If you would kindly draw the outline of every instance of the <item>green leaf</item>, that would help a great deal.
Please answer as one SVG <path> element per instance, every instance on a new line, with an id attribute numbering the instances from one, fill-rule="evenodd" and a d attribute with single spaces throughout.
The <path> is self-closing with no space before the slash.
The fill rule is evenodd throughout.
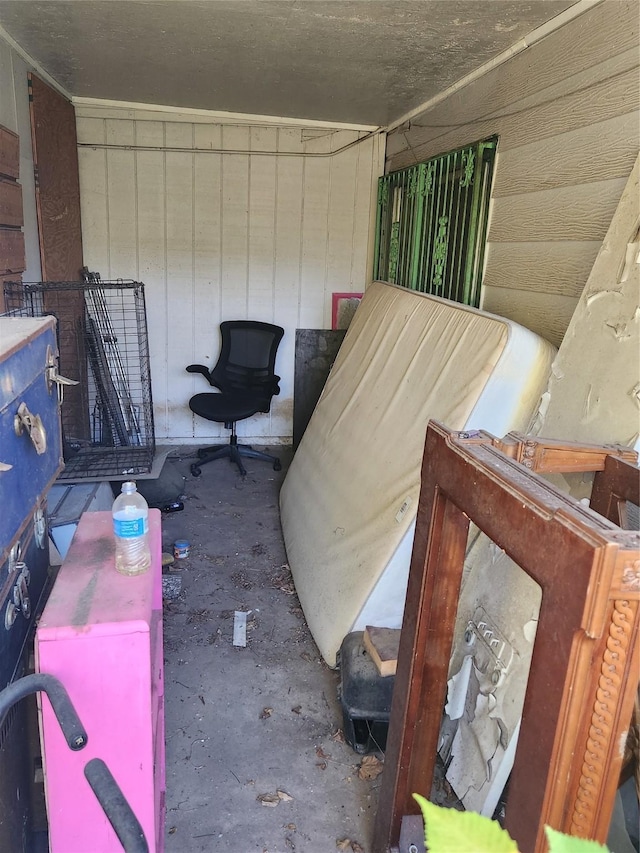
<path id="1" fill-rule="evenodd" d="M 548 826 L 545 826 L 545 831 L 549 843 L 550 853 L 609 853 L 608 848 L 595 841 L 569 836 L 555 830 Z"/>
<path id="2" fill-rule="evenodd" d="M 418 794 L 412 794 L 422 810 L 425 824 L 425 841 L 430 853 L 519 853 L 516 844 L 506 831 L 496 822 L 471 811 L 459 811 L 435 805 Z"/>

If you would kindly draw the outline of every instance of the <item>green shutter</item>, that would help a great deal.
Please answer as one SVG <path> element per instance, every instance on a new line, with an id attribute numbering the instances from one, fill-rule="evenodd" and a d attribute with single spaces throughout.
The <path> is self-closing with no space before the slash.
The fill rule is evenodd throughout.
<path id="1" fill-rule="evenodd" d="M 391 173 L 379 179 L 374 271 L 375 278 L 477 307 L 479 303 L 481 278 L 491 182 L 497 139 L 493 138 L 442 155 L 410 168 Z"/>

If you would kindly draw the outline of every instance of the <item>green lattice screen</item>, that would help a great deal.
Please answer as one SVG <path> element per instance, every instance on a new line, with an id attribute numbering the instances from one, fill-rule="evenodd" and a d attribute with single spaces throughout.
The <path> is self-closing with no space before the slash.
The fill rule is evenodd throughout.
<path id="1" fill-rule="evenodd" d="M 475 306 L 479 305 L 481 278 L 491 182 L 497 139 L 493 138 L 437 157 L 409 168 L 388 174 L 379 179 L 374 277 L 410 288 Z"/>

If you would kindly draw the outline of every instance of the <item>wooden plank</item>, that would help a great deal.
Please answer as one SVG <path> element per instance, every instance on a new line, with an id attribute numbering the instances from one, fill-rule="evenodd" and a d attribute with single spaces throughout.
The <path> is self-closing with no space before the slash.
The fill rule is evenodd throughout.
<path id="1" fill-rule="evenodd" d="M 501 152 L 492 190 L 493 199 L 509 195 L 624 177 L 630 174 L 639 147 L 640 137 L 640 112 L 637 111 L 552 137 L 543 143 L 535 142 Z"/>
<path id="2" fill-rule="evenodd" d="M 488 287 L 483 290 L 482 309 L 492 313 L 506 317 L 537 333 L 557 347 L 561 343 L 578 301 L 577 298 L 498 287 Z"/>
<path id="3" fill-rule="evenodd" d="M 0 226 L 20 227 L 24 224 L 23 215 L 22 186 L 14 181 L 0 179 Z"/>
<path id="4" fill-rule="evenodd" d="M 29 74 L 34 162 L 38 175 L 36 194 L 40 240 L 42 279 L 52 281 L 79 281 L 83 264 L 77 143 L 74 108 L 70 102 L 34 75 Z"/>
<path id="5" fill-rule="evenodd" d="M 42 281 L 80 282 L 84 263 L 83 254 L 78 150 L 74 107 L 67 99 L 30 72 L 27 76 L 30 105 L 31 129 L 34 170 L 37 176 L 35 187 Z M 56 313 L 60 346 L 60 370 L 63 375 L 74 378 L 79 384 L 65 389 L 65 404 L 61 411 L 62 429 L 67 439 L 88 439 L 90 435 L 90 413 L 87 405 L 89 376 L 83 334 L 85 307 L 82 292 L 68 292 L 62 300 L 58 294 L 44 295 L 44 310 Z"/>
<path id="6" fill-rule="evenodd" d="M 515 288 L 522 290 L 573 297 L 580 296 L 601 245 L 600 241 L 567 242 L 569 241 L 554 242 L 489 243 L 486 254 L 487 262 L 483 282 L 485 287 Z"/>
<path id="7" fill-rule="evenodd" d="M 602 240 L 626 183 L 626 178 L 622 178 L 577 186 L 503 197 L 494 201 L 488 239 L 492 242 L 522 241 L 524 237 L 532 241 L 550 241 L 573 240 L 583 241 Z"/>
<path id="8" fill-rule="evenodd" d="M 366 626 L 363 635 L 363 644 L 375 664 L 379 674 L 384 677 L 395 675 L 396 671 L 400 636 L 401 630 L 386 627 Z"/>
<path id="9" fill-rule="evenodd" d="M 20 157 L 19 150 L 19 135 L 5 127 L 0 126 L 0 174 L 4 175 L 17 180 L 19 176 Z"/>
<path id="10" fill-rule="evenodd" d="M 13 272 L 22 272 L 26 268 L 25 259 L 25 252 L 24 235 L 22 231 L 18 230 L 0 228 L 0 273 Z"/>

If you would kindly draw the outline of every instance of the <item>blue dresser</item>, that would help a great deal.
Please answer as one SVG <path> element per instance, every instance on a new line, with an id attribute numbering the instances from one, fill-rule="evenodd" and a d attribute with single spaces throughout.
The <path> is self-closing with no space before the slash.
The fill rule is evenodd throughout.
<path id="1" fill-rule="evenodd" d="M 58 387 L 56 324 L 55 318 L 0 318 L 0 689 L 27 672 L 36 618 L 44 605 L 49 573 L 49 547 L 46 512 L 46 494 L 63 466 Z M 0 728 L 0 849 L 20 853 L 31 848 L 32 822 L 31 805 L 34 793 L 33 740 L 37 740 L 33 712 L 35 704 L 24 700 L 13 708 Z"/>

